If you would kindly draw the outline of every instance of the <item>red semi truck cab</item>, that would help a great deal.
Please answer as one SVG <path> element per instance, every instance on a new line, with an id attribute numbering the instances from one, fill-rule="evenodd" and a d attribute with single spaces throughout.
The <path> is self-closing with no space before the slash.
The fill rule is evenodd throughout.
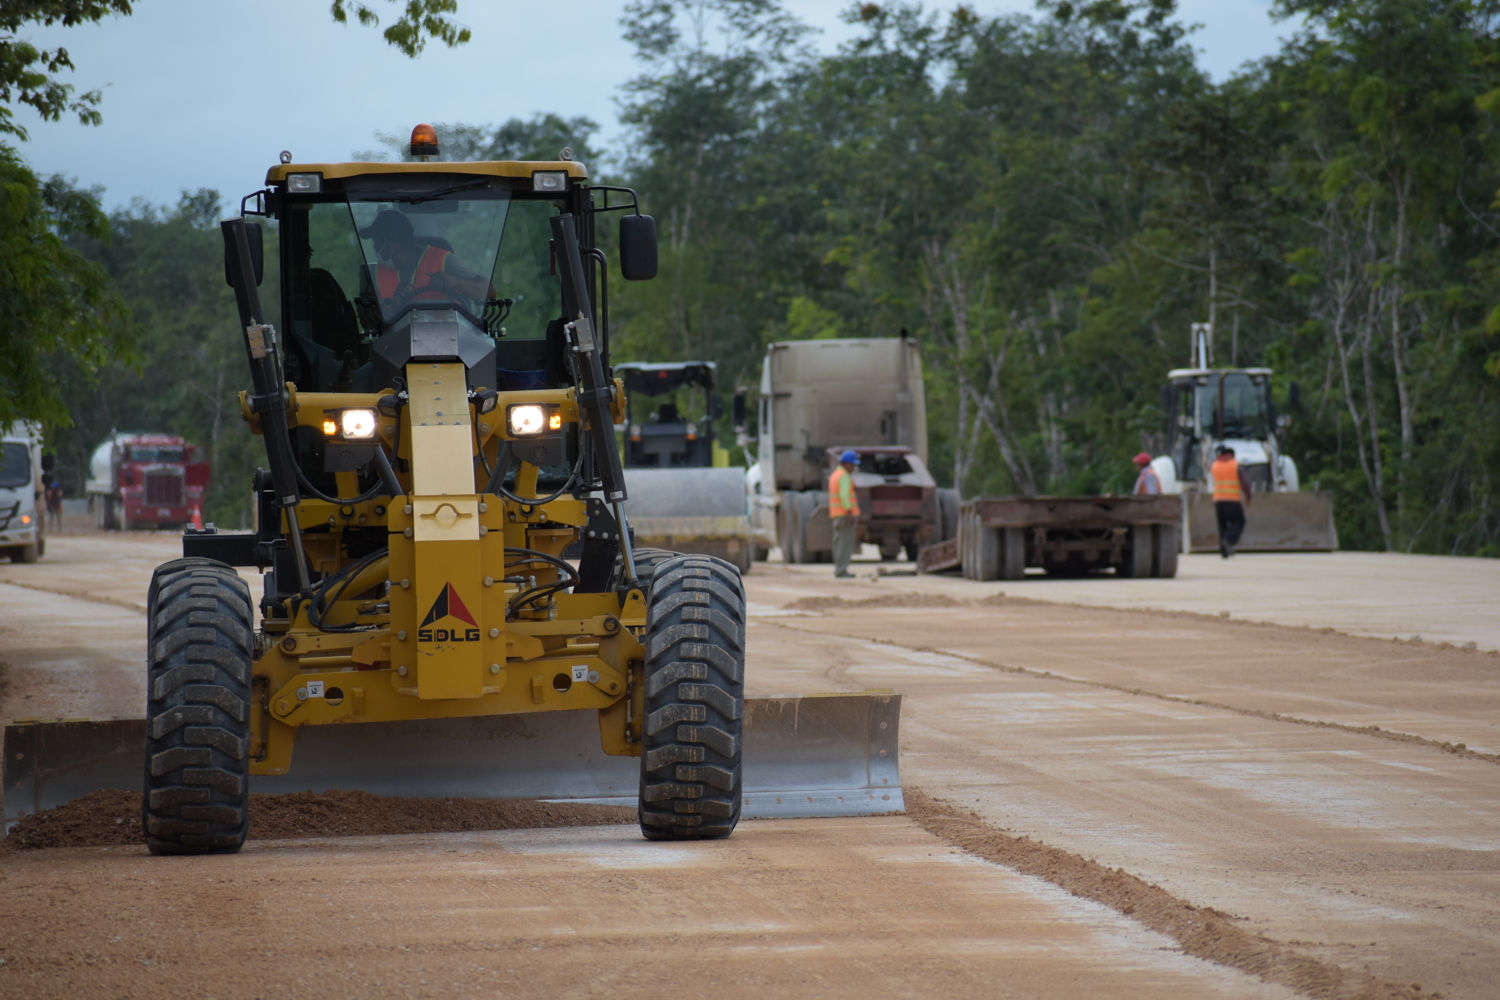
<path id="1" fill-rule="evenodd" d="M 97 448 L 91 461 L 88 488 L 90 509 L 100 530 L 140 528 L 177 529 L 193 520 L 200 510 L 209 475 L 209 463 L 201 460 L 198 447 L 175 435 L 139 433 L 115 433 Z"/>

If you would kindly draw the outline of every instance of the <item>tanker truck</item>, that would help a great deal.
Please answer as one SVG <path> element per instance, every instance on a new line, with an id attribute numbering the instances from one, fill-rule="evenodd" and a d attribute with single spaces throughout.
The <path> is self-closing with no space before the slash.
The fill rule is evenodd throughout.
<path id="1" fill-rule="evenodd" d="M 200 508 L 209 476 L 209 462 L 199 460 L 198 448 L 178 436 L 137 432 L 116 432 L 98 446 L 91 457 L 87 490 L 89 509 L 99 530 L 143 528 L 179 528 L 192 521 Z"/>
<path id="2" fill-rule="evenodd" d="M 825 483 L 841 451 L 852 450 L 860 457 L 853 478 L 860 511 L 856 541 L 877 545 L 882 559 L 917 558 L 919 547 L 948 537 L 957 524 L 957 493 L 938 488 L 926 465 L 928 441 L 920 355 L 916 343 L 904 334 L 896 338 L 810 340 L 771 344 L 763 362 L 757 412 L 756 459 L 744 478 L 757 557 L 777 545 L 788 563 L 811 563 L 831 559 L 832 539 Z M 737 424 L 748 423 L 748 407 L 737 398 L 734 409 Z"/>

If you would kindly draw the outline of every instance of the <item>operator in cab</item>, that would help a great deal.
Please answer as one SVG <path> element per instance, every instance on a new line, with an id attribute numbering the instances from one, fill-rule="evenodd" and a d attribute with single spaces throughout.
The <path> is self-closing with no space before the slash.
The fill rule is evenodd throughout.
<path id="1" fill-rule="evenodd" d="M 1216 458 L 1211 467 L 1214 504 L 1217 518 L 1221 556 L 1226 559 L 1232 556 L 1246 525 L 1245 507 L 1250 503 L 1251 487 L 1247 474 L 1237 461 L 1233 447 L 1221 445 L 1216 450 Z"/>
<path id="2" fill-rule="evenodd" d="M 836 578 L 852 578 L 853 574 L 848 569 L 854 553 L 858 520 L 860 513 L 851 475 L 859 463 L 856 451 L 846 450 L 841 455 L 839 464 L 830 475 L 828 486 L 829 496 L 829 511 L 832 528 L 832 544 Z"/>
<path id="3" fill-rule="evenodd" d="M 1162 493 L 1160 478 L 1151 466 L 1151 456 L 1144 451 L 1134 456 L 1133 463 L 1138 467 L 1139 473 L 1133 491 L 1137 495 L 1158 495 Z"/>
<path id="4" fill-rule="evenodd" d="M 411 221 L 399 211 L 387 210 L 379 213 L 371 224 L 359 230 L 359 237 L 372 240 L 380 260 L 376 270 L 379 300 L 386 312 L 403 307 L 410 301 L 441 301 L 463 298 L 483 302 L 491 296 L 489 281 L 460 261 L 454 253 L 415 236 Z"/>

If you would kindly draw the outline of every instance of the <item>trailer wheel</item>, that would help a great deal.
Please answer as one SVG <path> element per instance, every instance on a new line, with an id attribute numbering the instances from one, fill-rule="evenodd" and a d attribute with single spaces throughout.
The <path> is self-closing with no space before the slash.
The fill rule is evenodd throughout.
<path id="1" fill-rule="evenodd" d="M 1175 578 L 1177 573 L 1181 528 L 1179 524 L 1161 524 L 1153 527 L 1152 532 L 1155 548 L 1152 572 L 1153 576 L 1164 578 Z"/>
<path id="2" fill-rule="evenodd" d="M 1117 569 L 1117 576 L 1133 578 L 1146 578 L 1153 575 L 1153 568 L 1156 557 L 1155 531 L 1153 525 L 1130 525 L 1129 530 L 1129 539 L 1122 554 L 1122 562 Z"/>
<path id="3" fill-rule="evenodd" d="M 154 573 L 148 597 L 147 727 L 144 766 L 143 825 L 151 854 L 208 854 L 237 852 L 248 833 L 249 761 L 253 611 L 248 587 L 233 568 L 211 559 L 187 558 L 163 564 Z"/>
<path id="4" fill-rule="evenodd" d="M 907 561 L 914 564 L 918 561 L 921 545 L 914 539 L 904 542 L 904 551 Z"/>
<path id="5" fill-rule="evenodd" d="M 780 545 L 784 563 L 791 564 L 796 562 L 793 541 L 797 530 L 796 515 L 796 501 L 800 494 L 794 491 L 782 492 L 778 521 Z"/>
<path id="6" fill-rule="evenodd" d="M 807 525 L 817 508 L 818 494 L 810 492 L 796 494 L 792 536 L 792 542 L 794 561 L 799 564 L 810 564 L 828 560 L 820 560 L 819 553 L 810 550 L 807 540 Z"/>
<path id="7" fill-rule="evenodd" d="M 879 545 L 879 553 L 881 560 L 886 562 L 898 560 L 902 552 L 902 544 L 899 539 L 893 542 L 882 541 Z"/>
<path id="8" fill-rule="evenodd" d="M 1024 529 L 1016 527 L 992 529 L 998 537 L 999 547 L 999 578 L 1003 580 L 1018 580 L 1024 578 L 1026 563 L 1025 556 Z"/>
<path id="9" fill-rule="evenodd" d="M 640 785 L 638 811 L 642 835 L 653 840 L 727 837 L 733 831 L 741 812 L 745 597 L 738 569 L 724 560 L 702 555 L 683 555 L 658 564 L 648 598 L 648 623 L 646 627 Z"/>
<path id="10" fill-rule="evenodd" d="M 933 541 L 945 541 L 957 537 L 961 503 L 958 490 L 949 488 L 938 488 L 937 493 L 939 516 L 939 536 Z"/>

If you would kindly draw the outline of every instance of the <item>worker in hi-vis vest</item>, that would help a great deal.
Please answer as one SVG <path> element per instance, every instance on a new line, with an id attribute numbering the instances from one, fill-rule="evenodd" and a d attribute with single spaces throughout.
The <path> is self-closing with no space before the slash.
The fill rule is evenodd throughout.
<path id="1" fill-rule="evenodd" d="M 416 237 L 410 220 L 399 211 L 387 210 L 379 213 L 371 224 L 359 230 L 359 237 L 372 241 L 380 261 L 375 269 L 379 298 L 387 314 L 411 301 L 442 301 L 463 298 L 482 303 L 491 296 L 489 281 L 460 261 L 454 253 Z"/>
<path id="2" fill-rule="evenodd" d="M 1141 452 L 1134 457 L 1133 462 L 1140 469 L 1133 492 L 1139 495 L 1158 495 L 1162 493 L 1160 478 L 1151 466 L 1151 456 L 1145 452 Z"/>
<path id="3" fill-rule="evenodd" d="M 1213 496 L 1219 531 L 1219 546 L 1222 557 L 1227 559 L 1232 555 L 1246 524 L 1245 507 L 1251 500 L 1251 487 L 1248 477 L 1237 461 L 1232 447 L 1220 445 L 1210 471 L 1213 484 Z"/>
<path id="4" fill-rule="evenodd" d="M 831 473 L 828 486 L 829 496 L 829 511 L 832 528 L 832 543 L 835 578 L 850 578 L 854 575 L 848 569 L 855 550 L 858 518 L 860 514 L 852 474 L 858 463 L 858 455 L 852 450 L 845 450 L 840 457 L 840 463 Z"/>

